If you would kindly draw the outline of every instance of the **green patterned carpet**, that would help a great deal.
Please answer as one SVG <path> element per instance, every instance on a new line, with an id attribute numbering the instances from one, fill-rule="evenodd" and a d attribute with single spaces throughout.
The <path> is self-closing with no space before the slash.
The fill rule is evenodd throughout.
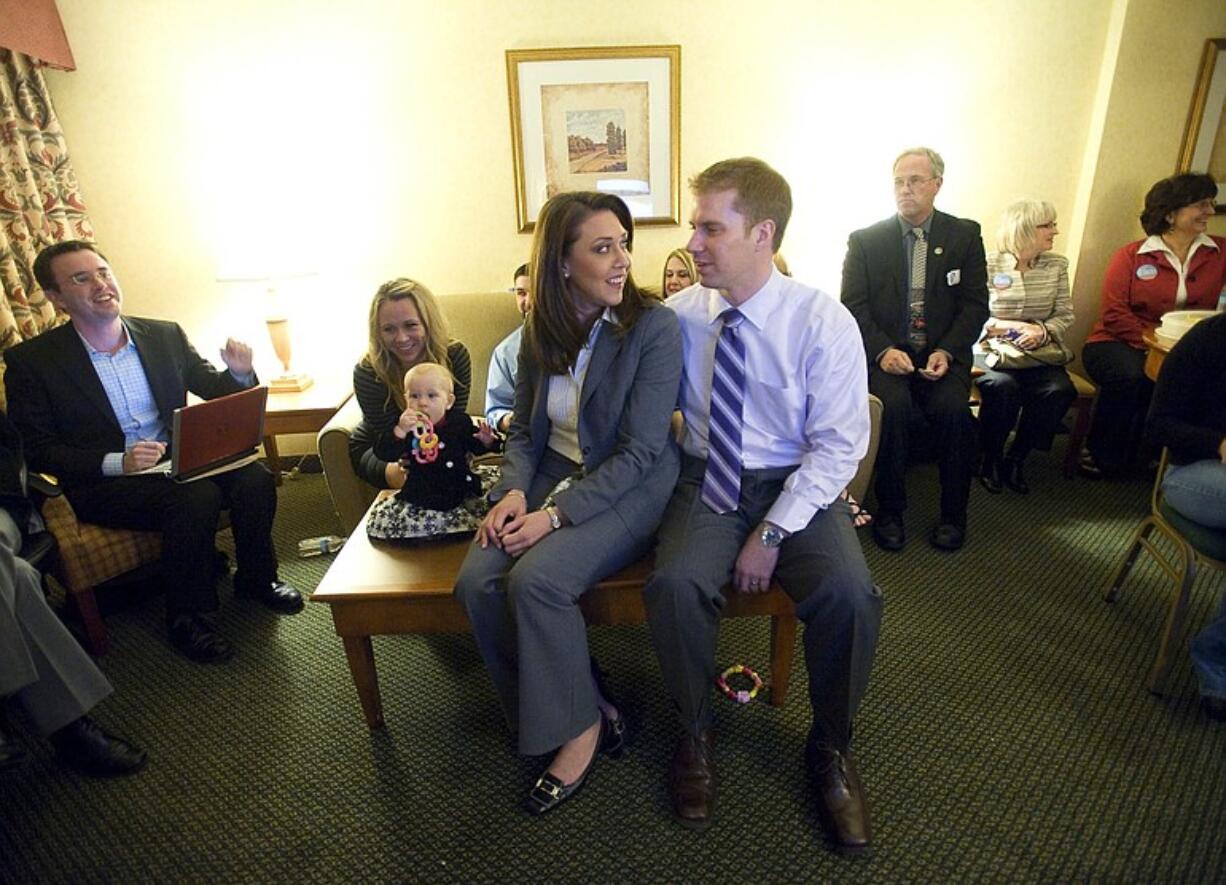
<path id="1" fill-rule="evenodd" d="M 299 617 L 279 618 L 225 592 L 224 627 L 240 651 L 228 666 L 198 667 L 173 654 L 163 640 L 160 599 L 138 600 L 108 617 L 114 648 L 102 663 L 117 693 L 97 709 L 98 719 L 148 748 L 150 766 L 134 779 L 96 783 L 59 770 L 42 741 L 28 741 L 34 758 L 21 770 L 0 777 L 0 880 L 47 882 L 217 881 L 604 882 L 945 881 L 1220 881 L 1226 873 L 1226 729 L 1199 719 L 1187 649 L 1180 649 L 1168 699 L 1156 699 L 1143 688 L 1164 611 L 1158 570 L 1145 562 L 1114 607 L 1100 601 L 1102 583 L 1147 505 L 1147 484 L 1064 481 L 1057 472 L 1060 441 L 1053 456 L 1033 458 L 1031 496 L 973 494 L 970 545 L 956 556 L 936 552 L 922 541 L 935 511 L 932 466 L 912 471 L 911 545 L 900 555 L 881 554 L 864 534 L 869 562 L 887 598 L 882 644 L 858 727 L 856 748 L 874 816 L 877 848 L 867 861 L 840 860 L 823 846 L 800 772 L 802 744 L 808 726 L 803 668 L 797 668 L 786 708 L 719 702 L 719 821 L 706 835 L 684 831 L 668 818 L 663 780 L 674 734 L 645 628 L 594 628 L 591 643 L 639 729 L 629 759 L 599 762 L 581 795 L 543 820 L 528 819 L 515 806 L 543 763 L 515 755 L 473 645 L 467 636 L 376 638 L 387 729 L 367 731 L 327 609 L 313 604 Z M 296 540 L 334 530 L 326 486 L 317 474 L 284 484 L 276 533 L 285 576 L 307 591 L 317 584 L 330 558 L 296 559 Z M 767 622 L 741 619 L 724 628 L 718 660 L 767 669 Z M 1205 623 L 1226 582 L 1218 575 L 1198 579 L 1190 629 Z"/>

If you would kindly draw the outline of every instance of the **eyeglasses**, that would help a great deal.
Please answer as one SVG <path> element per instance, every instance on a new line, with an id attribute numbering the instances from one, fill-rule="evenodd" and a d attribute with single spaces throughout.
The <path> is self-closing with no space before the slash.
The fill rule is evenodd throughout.
<path id="1" fill-rule="evenodd" d="M 1053 221 L 1036 225 L 1036 229 L 1053 229 L 1057 227 L 1057 223 L 1053 219 Z"/>
<path id="2" fill-rule="evenodd" d="M 96 279 L 105 284 L 112 282 L 114 278 L 112 272 L 107 268 L 100 268 L 94 271 L 83 271 L 70 275 L 68 279 L 75 285 L 80 286 L 86 285 Z"/>
<path id="3" fill-rule="evenodd" d="M 928 177 L 912 176 L 905 178 L 893 178 L 893 186 L 896 191 L 905 188 L 914 189 L 919 185 L 935 180 L 937 176 Z"/>

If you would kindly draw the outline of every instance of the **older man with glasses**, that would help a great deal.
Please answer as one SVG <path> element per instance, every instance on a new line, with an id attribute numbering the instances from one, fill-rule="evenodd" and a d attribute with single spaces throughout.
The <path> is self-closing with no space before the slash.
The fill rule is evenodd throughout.
<path id="1" fill-rule="evenodd" d="M 903 151 L 895 160 L 893 185 L 898 214 L 851 235 L 843 269 L 842 300 L 859 322 L 869 366 L 869 390 L 883 401 L 884 411 L 876 474 L 877 511 L 873 525 L 874 538 L 882 549 L 897 551 L 905 545 L 904 513 L 906 506 L 905 471 L 912 443 L 910 432 L 912 410 L 918 408 L 926 418 L 939 459 L 941 490 L 939 520 L 928 539 L 938 549 L 955 550 L 963 546 L 976 432 L 968 407 L 973 346 L 988 315 L 985 254 L 978 223 L 934 210 L 934 202 L 943 182 L 944 161 L 934 150 L 920 146 Z"/>

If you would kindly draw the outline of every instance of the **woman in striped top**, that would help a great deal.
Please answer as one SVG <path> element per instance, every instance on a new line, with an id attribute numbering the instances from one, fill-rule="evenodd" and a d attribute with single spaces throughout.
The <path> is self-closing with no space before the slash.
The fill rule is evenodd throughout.
<path id="1" fill-rule="evenodd" d="M 381 285 L 370 305 L 368 351 L 353 369 L 353 388 L 364 417 L 351 434 L 349 445 L 350 460 L 357 475 L 376 488 L 403 488 L 407 476 L 399 462 L 383 461 L 375 450 L 398 450 L 404 446 L 392 432 L 406 406 L 403 377 L 407 370 L 422 362 L 434 362 L 446 367 L 454 378 L 454 404 L 447 414 L 457 421 L 466 420 L 471 374 L 470 354 L 462 343 L 450 339 L 446 322 L 437 299 L 425 285 L 408 278 L 398 278 Z"/>
<path id="2" fill-rule="evenodd" d="M 1022 199 L 1005 209 L 997 237 L 998 250 L 987 257 L 990 314 L 982 338 L 1008 336 L 1025 352 L 1051 341 L 1061 341 L 1073 321 L 1067 259 L 1050 251 L 1058 231 L 1054 206 L 1046 202 Z M 1025 457 L 1033 449 L 1049 450 L 1054 434 L 1077 393 L 1063 365 L 1042 365 L 1017 369 L 987 368 L 978 355 L 976 361 L 986 372 L 977 382 L 981 397 L 979 417 L 983 455 L 980 482 L 989 492 L 1000 493 L 1002 484 L 1023 495 L 1030 491 L 1022 470 Z M 1016 433 L 1006 454 L 1005 443 L 1016 423 Z"/>

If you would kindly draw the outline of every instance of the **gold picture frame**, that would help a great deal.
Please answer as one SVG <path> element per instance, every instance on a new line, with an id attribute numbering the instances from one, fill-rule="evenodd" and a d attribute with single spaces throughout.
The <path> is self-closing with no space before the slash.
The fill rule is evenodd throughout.
<path id="1" fill-rule="evenodd" d="M 1203 171 L 1213 176 L 1218 185 L 1217 211 L 1226 211 L 1226 38 L 1211 38 L 1206 41 L 1179 157 L 1176 172 Z"/>
<path id="2" fill-rule="evenodd" d="M 553 194 L 573 190 L 598 190 L 617 194 L 626 202 L 637 225 L 679 225 L 680 216 L 680 45 L 506 50 L 518 231 L 531 232 L 542 205 Z"/>

